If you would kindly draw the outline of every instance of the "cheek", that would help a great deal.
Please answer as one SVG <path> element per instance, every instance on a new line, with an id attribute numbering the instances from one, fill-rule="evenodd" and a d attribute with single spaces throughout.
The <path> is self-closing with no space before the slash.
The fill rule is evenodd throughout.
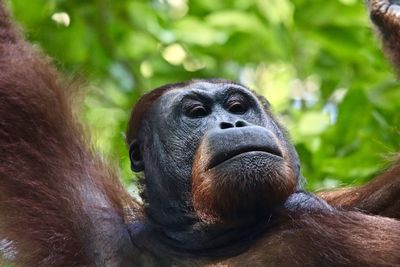
<path id="1" fill-rule="evenodd" d="M 182 117 L 181 119 L 175 119 L 174 123 L 167 126 L 160 125 L 159 129 L 160 133 L 160 138 L 162 138 L 162 142 L 169 152 L 180 151 L 186 151 L 187 155 L 188 150 L 192 151 L 191 155 L 193 156 L 196 149 L 199 143 L 201 137 L 206 130 L 206 122 L 203 120 L 199 120 Z"/>
<path id="2" fill-rule="evenodd" d="M 151 154 L 158 159 L 152 160 L 150 157 L 150 163 L 158 162 L 159 168 L 162 168 L 162 173 L 169 175 L 167 176 L 181 181 L 185 180 L 191 183 L 191 174 L 194 155 L 200 140 L 201 135 L 204 130 L 200 127 L 195 127 L 191 124 L 185 123 L 179 121 L 175 123 L 166 125 L 159 124 L 152 138 L 152 143 L 151 147 L 153 148 Z"/>

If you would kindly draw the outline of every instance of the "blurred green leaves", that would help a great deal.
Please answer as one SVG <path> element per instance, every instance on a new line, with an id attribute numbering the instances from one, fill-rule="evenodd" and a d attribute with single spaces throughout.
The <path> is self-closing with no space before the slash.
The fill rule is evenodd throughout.
<path id="1" fill-rule="evenodd" d="M 371 30 L 366 9 L 361 0 L 308 1 L 304 0 L 240 0 L 224 1 L 202 0 L 174 0 L 130 1 L 92 0 L 88 1 L 66 0 L 11 0 L 14 16 L 22 24 L 29 39 L 53 57 L 60 68 L 69 74 L 85 77 L 90 90 L 85 102 L 85 121 L 89 124 L 95 144 L 101 152 L 119 163 L 125 182 L 131 184 L 133 176 L 130 171 L 124 134 L 131 107 L 142 93 L 165 83 L 205 77 L 221 77 L 242 82 L 268 97 L 283 124 L 287 126 L 302 159 L 303 173 L 307 178 L 311 189 L 366 181 L 385 165 L 385 156 L 400 149 L 400 90 L 399 85 L 380 51 L 378 42 Z M 70 25 L 58 20 L 54 14 L 68 15 Z"/>

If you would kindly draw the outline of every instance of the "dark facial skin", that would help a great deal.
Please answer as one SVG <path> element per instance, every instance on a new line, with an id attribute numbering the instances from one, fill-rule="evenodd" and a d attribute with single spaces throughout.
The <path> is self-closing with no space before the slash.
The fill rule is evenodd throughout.
<path id="1" fill-rule="evenodd" d="M 299 165 L 297 155 L 292 145 L 287 140 L 283 131 L 266 108 L 252 92 L 241 85 L 225 82 L 195 81 L 182 88 L 176 88 L 165 93 L 153 104 L 141 126 L 137 142 L 141 155 L 132 163 L 139 170 L 144 169 L 145 200 L 148 204 L 147 209 L 150 218 L 158 224 L 167 226 L 186 225 L 199 220 L 232 219 L 260 214 L 268 211 L 269 207 L 283 201 L 294 191 L 299 179 Z M 199 202 L 208 202 L 201 198 L 214 199 L 213 203 L 209 203 L 203 207 L 193 204 L 192 192 L 208 183 L 214 193 L 219 190 L 224 199 L 199 193 Z M 283 196 L 273 197 L 274 191 L 279 191 L 283 184 L 290 180 Z M 228 208 L 223 202 L 230 202 Z M 227 210 L 224 215 L 219 211 Z M 281 176 L 277 178 L 279 171 Z M 195 182 L 193 177 L 197 177 Z"/>

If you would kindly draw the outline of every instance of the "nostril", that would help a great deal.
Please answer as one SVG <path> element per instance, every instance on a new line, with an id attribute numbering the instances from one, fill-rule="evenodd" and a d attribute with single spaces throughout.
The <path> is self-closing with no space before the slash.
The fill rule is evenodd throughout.
<path id="1" fill-rule="evenodd" d="M 235 124 L 235 127 L 244 127 L 249 125 L 244 121 L 240 120 L 241 121 L 237 121 Z"/>
<path id="2" fill-rule="evenodd" d="M 232 123 L 226 122 L 221 122 L 220 124 L 220 128 L 222 129 L 226 129 L 235 127 Z"/>

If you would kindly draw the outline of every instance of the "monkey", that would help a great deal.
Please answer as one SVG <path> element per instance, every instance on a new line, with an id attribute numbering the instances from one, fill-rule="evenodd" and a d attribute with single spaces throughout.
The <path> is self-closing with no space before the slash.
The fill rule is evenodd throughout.
<path id="1" fill-rule="evenodd" d="M 276 120 L 267 101 L 241 84 L 220 79 L 196 80 L 166 85 L 152 91 L 141 98 L 134 108 L 128 125 L 127 140 L 133 171 L 144 173 L 141 180 L 143 204 L 136 201 L 126 192 L 118 178 L 118 170 L 106 162 L 91 148 L 89 139 L 75 117 L 72 102 L 75 88 L 64 81 L 52 65 L 51 60 L 29 46 L 12 24 L 3 5 L 0 7 L 0 237 L 4 251 L 3 262 L 21 266 L 261 266 L 395 266 L 400 264 L 400 222 L 396 219 L 398 202 L 387 200 L 384 192 L 397 201 L 398 165 L 393 168 L 360 191 L 365 197 L 379 191 L 376 197 L 353 198 L 344 205 L 327 193 L 323 199 L 304 191 L 301 180 L 299 159 L 283 128 Z M 374 4 L 382 1 L 370 1 L 371 15 L 376 12 Z M 394 203 L 390 210 L 387 203 Z"/>

